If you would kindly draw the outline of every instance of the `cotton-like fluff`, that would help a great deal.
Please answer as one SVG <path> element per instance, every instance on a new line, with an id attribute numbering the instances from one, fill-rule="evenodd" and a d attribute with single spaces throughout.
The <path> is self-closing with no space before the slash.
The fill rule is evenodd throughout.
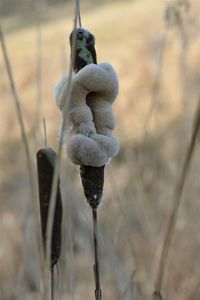
<path id="1" fill-rule="evenodd" d="M 115 119 L 112 112 L 112 105 L 118 93 L 118 81 L 116 73 L 110 64 L 105 62 L 97 65 L 95 64 L 90 64 L 86 66 L 77 73 L 72 76 L 71 88 L 68 106 L 67 118 L 70 126 L 70 130 L 68 135 L 65 139 L 67 153 L 69 157 L 74 164 L 98 167 L 102 166 L 109 162 L 119 151 L 119 146 L 117 141 L 112 135 L 112 131 L 115 126 Z M 64 75 L 55 88 L 56 104 L 63 113 L 65 103 L 67 100 L 67 96 L 68 76 Z"/>

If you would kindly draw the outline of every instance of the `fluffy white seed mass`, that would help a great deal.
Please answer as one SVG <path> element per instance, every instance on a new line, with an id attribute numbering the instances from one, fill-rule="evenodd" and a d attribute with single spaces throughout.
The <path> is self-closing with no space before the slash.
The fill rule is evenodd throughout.
<path id="1" fill-rule="evenodd" d="M 69 157 L 74 164 L 98 167 L 102 166 L 109 162 L 119 151 L 119 146 L 116 140 L 112 135 L 112 131 L 115 126 L 115 119 L 112 112 L 112 105 L 118 93 L 118 81 L 116 73 L 110 64 L 105 62 L 97 65 L 95 64 L 90 64 L 86 66 L 77 73 L 72 75 L 72 80 L 69 99 L 67 99 L 68 77 L 67 75 L 63 75 L 55 88 L 56 104 L 63 113 L 65 102 L 69 100 L 68 107 L 68 114 L 67 114 L 70 130 L 65 138 L 66 150 Z"/>

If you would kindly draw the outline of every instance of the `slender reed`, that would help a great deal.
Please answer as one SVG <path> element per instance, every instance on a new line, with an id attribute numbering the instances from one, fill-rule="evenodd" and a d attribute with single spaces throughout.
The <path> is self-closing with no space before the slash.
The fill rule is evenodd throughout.
<path id="1" fill-rule="evenodd" d="M 194 118 L 193 125 L 193 129 L 192 133 L 191 140 L 187 149 L 183 164 L 181 168 L 180 173 L 177 180 L 174 192 L 173 200 L 173 204 L 172 211 L 170 215 L 164 240 L 160 258 L 158 271 L 156 280 L 154 296 L 160 296 L 162 300 L 161 292 L 163 279 L 164 274 L 170 246 L 173 234 L 175 227 L 178 211 L 181 203 L 184 187 L 189 171 L 191 164 L 196 144 L 198 136 L 200 129 L 200 98 L 199 101 Z"/>
<path id="2" fill-rule="evenodd" d="M 60 169 L 60 162 L 62 151 L 62 147 L 67 118 L 67 115 L 69 98 L 71 90 L 72 74 L 74 58 L 75 40 L 75 29 L 77 25 L 77 4 L 76 2 L 75 10 L 75 14 L 73 30 L 74 32 L 72 40 L 72 55 L 70 63 L 68 83 L 66 89 L 66 100 L 64 105 L 63 120 L 61 128 L 60 137 L 57 154 L 57 158 L 55 164 L 53 177 L 52 184 L 51 193 L 48 212 L 48 217 L 46 231 L 46 240 L 47 262 L 46 273 L 45 296 L 45 300 L 48 299 L 48 288 L 50 280 L 49 276 L 48 267 L 50 265 L 51 261 L 51 252 L 52 232 L 53 224 L 55 208 L 56 204 L 56 195 L 58 186 L 58 182 Z"/>
<path id="3" fill-rule="evenodd" d="M 152 96 L 151 100 L 151 104 L 146 116 L 144 126 L 142 133 L 142 141 L 144 142 L 147 136 L 148 130 L 149 125 L 151 121 L 156 108 L 159 102 L 160 93 L 160 89 L 162 81 L 162 77 L 164 61 L 165 50 L 167 45 L 168 39 L 168 32 L 170 27 L 178 26 L 177 27 L 179 31 L 181 46 L 180 60 L 181 74 L 183 84 L 183 88 L 184 92 L 183 93 L 184 105 L 186 104 L 187 96 L 188 77 L 187 74 L 187 59 L 188 39 L 184 25 L 183 19 L 181 11 L 184 8 L 186 12 L 190 6 L 190 2 L 187 0 L 181 0 L 179 1 L 175 1 L 170 4 L 167 2 L 164 13 L 165 21 L 165 27 L 166 27 L 164 35 L 163 35 L 157 62 L 157 67 L 154 79 Z"/>
<path id="4" fill-rule="evenodd" d="M 24 145 L 27 163 L 28 172 L 30 189 L 30 196 L 32 200 L 34 208 L 35 206 L 35 201 L 36 195 L 35 188 L 34 175 L 33 168 L 28 140 L 25 128 L 23 117 L 21 106 L 21 102 L 16 88 L 13 74 L 9 58 L 7 52 L 3 34 L 2 30 L 0 25 L 0 40 L 4 59 L 8 76 L 9 77 L 9 81 L 12 94 L 15 105 L 16 110 L 18 119 L 20 125 L 22 140 Z"/>
<path id="5" fill-rule="evenodd" d="M 36 114 L 35 131 L 37 132 L 40 122 L 42 113 L 42 30 L 40 21 L 38 21 L 38 23 L 36 27 L 36 69 L 36 77 L 37 95 L 37 99 Z"/>
<path id="6" fill-rule="evenodd" d="M 162 81 L 162 77 L 164 61 L 164 56 L 167 43 L 167 33 L 165 33 L 162 38 L 161 45 L 159 51 L 159 55 L 157 61 L 157 66 L 154 78 L 152 95 L 151 98 L 151 104 L 146 116 L 142 133 L 142 139 L 141 137 L 142 142 L 144 142 L 147 136 L 149 125 L 151 122 L 153 115 L 158 104 L 160 99 L 160 90 Z"/>
<path id="7" fill-rule="evenodd" d="M 95 262 L 93 268 L 94 268 L 95 286 L 95 296 L 96 300 L 100 300 L 102 297 L 101 287 L 100 282 L 100 278 L 99 261 L 99 257 L 98 240 L 98 226 L 97 213 L 97 209 L 92 209 L 93 219 L 93 232 L 94 244 L 94 248 Z"/>
<path id="8" fill-rule="evenodd" d="M 41 248 L 42 250 L 42 241 L 41 236 L 39 232 L 39 224 L 40 226 L 39 214 L 38 212 L 39 210 L 36 199 L 37 198 L 36 193 L 33 166 L 31 156 L 30 148 L 27 135 L 26 132 L 24 122 L 21 105 L 21 101 L 17 91 L 13 74 L 10 61 L 7 52 L 6 45 L 4 39 L 4 37 L 1 26 L 0 24 L 0 41 L 6 68 L 9 80 L 11 90 L 17 114 L 18 120 L 20 127 L 22 139 L 24 146 L 26 157 L 28 173 L 29 184 L 30 188 L 30 198 L 32 202 L 32 206 L 34 211 L 36 223 L 36 233 L 41 263 L 42 267 L 44 264 L 44 262 L 42 253 Z M 44 272 L 42 272 L 42 276 L 43 284 L 44 286 Z"/>
<path id="9" fill-rule="evenodd" d="M 46 122 L 45 118 L 43 118 L 43 122 L 44 134 L 44 144 L 45 148 L 48 148 L 47 134 L 46 126 Z"/>
<path id="10" fill-rule="evenodd" d="M 79 27 L 82 27 L 81 17 L 80 8 L 80 0 L 76 0 L 77 13 L 78 17 Z"/>

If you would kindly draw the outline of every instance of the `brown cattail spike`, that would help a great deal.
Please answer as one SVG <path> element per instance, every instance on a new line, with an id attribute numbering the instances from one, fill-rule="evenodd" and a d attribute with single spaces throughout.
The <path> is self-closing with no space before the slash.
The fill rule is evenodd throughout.
<path id="1" fill-rule="evenodd" d="M 74 64 L 73 68 L 75 73 L 76 73 L 87 65 L 92 63 L 97 64 L 96 52 L 95 47 L 95 39 L 94 35 L 87 30 L 82 28 L 77 28 L 71 33 L 70 37 L 70 41 L 71 49 L 73 48 L 73 40 L 75 43 L 75 51 Z"/>
<path id="2" fill-rule="evenodd" d="M 43 242 L 44 250 L 46 254 L 46 232 L 48 213 L 49 204 L 51 192 L 52 183 L 54 171 L 54 167 L 56 159 L 56 152 L 50 148 L 40 149 L 37 153 L 37 163 L 38 175 L 39 193 L 40 207 L 41 221 Z M 56 200 L 56 204 L 54 217 L 52 237 L 51 256 L 51 262 L 50 269 L 52 270 L 55 264 L 57 264 L 58 260 L 60 256 L 61 248 L 61 236 L 62 214 L 62 203 L 60 189 L 60 182 L 58 182 L 57 196 Z"/>
<path id="3" fill-rule="evenodd" d="M 80 166 L 80 173 L 85 196 L 92 209 L 97 209 L 101 201 L 103 195 L 104 175 L 104 167 L 106 166 L 98 167 L 84 166 Z"/>

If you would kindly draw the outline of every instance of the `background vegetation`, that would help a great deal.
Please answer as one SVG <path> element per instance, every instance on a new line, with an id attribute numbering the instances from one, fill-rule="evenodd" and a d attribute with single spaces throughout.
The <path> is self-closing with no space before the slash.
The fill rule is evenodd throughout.
<path id="1" fill-rule="evenodd" d="M 153 291 L 160 254 L 168 220 L 173 204 L 173 192 L 184 158 L 192 132 L 193 118 L 199 99 L 200 63 L 199 59 L 200 43 L 199 35 L 200 25 L 199 14 L 200 2 L 195 0 L 187 1 L 169 1 L 168 4 L 176 8 L 171 10 L 163 0 L 139 0 L 135 1 L 81 1 L 83 27 L 90 29 L 95 35 L 98 61 L 108 61 L 114 66 L 118 74 L 120 83 L 120 94 L 113 108 L 118 122 L 115 135 L 120 142 L 120 153 L 106 169 L 106 183 L 103 203 L 99 213 L 102 286 L 105 299 L 149 299 Z M 7 1 L 0 0 L 1 21 L 17 87 L 22 103 L 23 111 L 33 159 L 36 151 L 44 146 L 44 138 L 42 126 L 42 118 L 46 118 L 49 147 L 57 148 L 59 126 L 61 118 L 53 97 L 53 87 L 63 72 L 67 72 L 69 64 L 69 35 L 72 29 L 73 17 L 73 1 L 67 1 L 54 5 L 47 1 Z M 0 129 L 0 200 L 0 299 L 40 299 L 40 269 L 36 239 L 36 222 L 29 194 L 25 156 L 18 123 L 2 55 L 0 52 L 0 92 L 1 96 Z M 58 299 L 93 299 L 93 277 L 91 259 L 93 252 L 92 243 L 90 210 L 84 199 L 77 166 L 72 165 L 65 156 L 62 162 L 62 173 L 61 180 L 64 203 L 63 243 L 62 254 L 55 285 Z M 197 144 L 179 212 L 164 276 L 163 289 L 164 299 L 200 299 L 200 250 L 199 228 L 200 224 L 199 144 Z"/>

